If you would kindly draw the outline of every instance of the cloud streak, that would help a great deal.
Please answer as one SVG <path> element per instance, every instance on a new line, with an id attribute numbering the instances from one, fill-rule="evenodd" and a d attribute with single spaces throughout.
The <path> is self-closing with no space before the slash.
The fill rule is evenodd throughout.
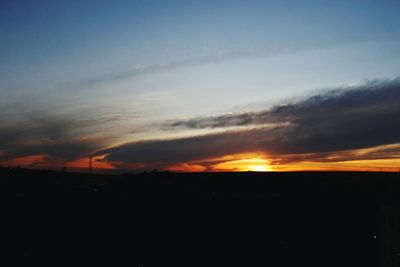
<path id="1" fill-rule="evenodd" d="M 147 75 L 169 70 L 209 64 L 223 63 L 228 61 L 256 57 L 266 57 L 275 55 L 291 53 L 301 51 L 308 51 L 317 48 L 327 48 L 341 45 L 338 43 L 333 42 L 326 43 L 322 42 L 317 44 L 310 42 L 304 42 L 291 45 L 281 46 L 270 46 L 266 45 L 262 46 L 255 46 L 254 44 L 242 45 L 228 50 L 226 49 L 221 49 L 205 53 L 199 50 L 198 53 L 203 55 L 184 58 L 177 60 L 163 62 L 152 64 L 138 64 L 124 71 L 106 73 L 80 80 L 68 86 L 74 88 L 85 88 L 99 84 Z M 365 42 L 365 40 L 348 42 L 348 44 L 357 44 Z"/>
<path id="2" fill-rule="evenodd" d="M 243 50 L 231 51 L 223 51 L 221 50 L 214 54 L 195 57 L 184 59 L 168 62 L 161 62 L 157 64 L 153 64 L 143 65 L 139 64 L 135 66 L 128 70 L 119 72 L 111 73 L 106 73 L 89 78 L 80 80 L 72 86 L 79 88 L 89 87 L 97 84 L 130 78 L 151 74 L 163 71 L 170 70 L 187 67 L 213 63 L 219 63 L 231 60 L 249 57 L 256 54 L 252 51 Z"/>

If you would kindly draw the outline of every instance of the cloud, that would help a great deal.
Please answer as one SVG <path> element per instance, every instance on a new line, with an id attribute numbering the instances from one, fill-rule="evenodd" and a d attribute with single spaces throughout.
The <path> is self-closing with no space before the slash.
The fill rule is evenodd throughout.
<path id="1" fill-rule="evenodd" d="M 37 114 L 27 114 L 22 121 L 4 123 L 1 127 L 0 136 L 0 161 L 6 161 L 14 158 L 38 155 L 47 155 L 48 160 L 66 161 L 89 155 L 92 152 L 103 147 L 106 143 L 106 138 L 102 138 L 98 136 L 90 136 L 84 130 L 93 125 L 84 120 L 78 120 L 74 118 L 66 116 L 41 116 Z"/>
<path id="2" fill-rule="evenodd" d="M 107 82 L 116 81 L 156 73 L 163 71 L 171 70 L 206 64 L 224 63 L 228 61 L 254 57 L 266 57 L 278 54 L 283 54 L 292 53 L 300 51 L 309 51 L 318 48 L 327 48 L 337 46 L 341 44 L 330 41 L 329 43 L 321 43 L 315 44 L 311 42 L 293 44 L 279 47 L 267 45 L 267 44 L 259 46 L 253 44 L 241 45 L 227 49 L 219 49 L 204 53 L 204 51 L 197 51 L 197 55 L 176 60 L 144 65 L 142 64 L 138 64 L 124 71 L 105 73 L 84 79 L 68 85 L 68 88 L 84 88 Z M 363 42 L 361 41 L 351 41 L 350 44 Z"/>
<path id="3" fill-rule="evenodd" d="M 109 155 L 105 158 L 110 161 L 119 162 L 138 163 L 142 162 L 155 164 L 158 163 L 174 163 L 191 161 L 213 157 L 223 156 L 229 154 L 238 153 L 255 147 L 249 139 L 240 140 L 240 136 L 242 132 L 229 132 L 225 133 L 176 139 L 164 140 L 155 140 L 129 143 L 96 152 L 98 155 L 105 154 Z M 243 133 L 247 136 L 248 132 Z"/>
<path id="4" fill-rule="evenodd" d="M 340 88 L 316 95 L 295 103 L 278 106 L 265 111 L 223 115 L 221 116 L 183 120 L 170 121 L 164 124 L 164 128 L 172 129 L 187 128 L 195 129 L 204 128 L 220 128 L 225 130 L 221 133 L 166 140 L 153 140 L 123 144 L 119 146 L 100 151 L 99 154 L 107 154 L 106 160 L 128 164 L 136 163 L 155 164 L 166 164 L 190 162 L 219 157 L 230 154 L 259 151 L 268 154 L 277 159 L 282 158 L 286 155 L 292 155 L 292 158 L 286 156 L 286 160 L 296 161 L 308 154 L 321 155 L 327 155 L 334 152 L 367 148 L 400 142 L 400 123 L 396 123 L 400 115 L 400 79 L 370 82 L 355 88 Z M 226 127 L 246 126 L 254 128 L 242 130 L 226 130 Z"/>
<path id="5" fill-rule="evenodd" d="M 358 160 L 365 160 L 388 159 L 400 159 L 400 144 L 393 144 L 389 145 L 386 145 L 369 148 L 350 150 L 328 152 L 314 153 L 306 153 L 296 154 L 282 155 L 278 157 L 271 161 L 272 164 L 284 164 L 294 162 L 310 161 L 319 162 L 338 162 Z"/>
<path id="6" fill-rule="evenodd" d="M 171 120 L 163 124 L 163 129 L 170 130 L 176 128 L 202 129 L 207 128 L 221 128 L 251 125 L 261 125 L 288 122 L 303 124 L 306 120 L 308 125 L 313 120 L 319 123 L 324 122 L 324 118 L 334 119 L 334 122 L 345 121 L 354 119 L 358 120 L 371 115 L 385 115 L 382 113 L 397 113 L 400 108 L 397 102 L 400 96 L 400 79 L 387 81 L 374 81 L 352 89 L 346 88 L 339 88 L 325 92 L 319 95 L 315 95 L 302 101 L 296 103 L 277 106 L 271 109 L 257 112 L 250 112 L 235 114 L 232 113 L 219 116 L 203 117 L 184 120 Z"/>
<path id="7" fill-rule="evenodd" d="M 225 62 L 225 61 L 245 57 L 251 56 L 255 53 L 249 51 L 243 50 L 234 50 L 230 51 L 224 51 L 222 54 L 220 50 L 216 54 L 212 54 L 166 62 L 161 62 L 157 64 L 137 65 L 128 70 L 119 72 L 111 73 L 106 73 L 89 78 L 83 79 L 72 85 L 73 88 L 77 88 L 88 87 L 101 83 L 108 82 L 130 78 L 145 75 L 151 74 L 163 71 L 205 64 Z"/>

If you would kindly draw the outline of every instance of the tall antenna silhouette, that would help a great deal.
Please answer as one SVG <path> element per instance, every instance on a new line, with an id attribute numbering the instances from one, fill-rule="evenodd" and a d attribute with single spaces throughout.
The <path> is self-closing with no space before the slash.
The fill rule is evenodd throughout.
<path id="1" fill-rule="evenodd" d="M 91 175 L 92 171 L 92 160 L 93 160 L 92 156 L 90 156 L 89 161 L 89 172 Z"/>

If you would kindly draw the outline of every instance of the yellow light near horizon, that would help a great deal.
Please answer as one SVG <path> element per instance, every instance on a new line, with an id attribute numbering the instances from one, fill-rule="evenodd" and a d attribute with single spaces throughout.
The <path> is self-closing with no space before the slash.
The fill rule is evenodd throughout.
<path id="1" fill-rule="evenodd" d="M 400 158 L 396 158 L 394 159 L 378 159 L 356 160 L 343 161 L 333 162 L 318 162 L 306 161 L 296 162 L 285 164 L 279 165 L 274 165 L 274 170 L 279 171 L 368 171 L 377 172 L 382 171 L 389 172 L 399 172 Z"/>
<path id="2" fill-rule="evenodd" d="M 269 164 L 268 160 L 259 155 L 251 156 L 247 155 L 246 154 L 244 158 L 240 158 L 243 156 L 241 155 L 237 155 L 236 158 L 231 158 L 225 161 L 224 161 L 212 166 L 212 167 L 214 171 L 252 171 L 259 172 L 272 171 L 272 169 Z"/>
<path id="3" fill-rule="evenodd" d="M 252 165 L 254 166 L 249 166 L 249 171 L 262 172 L 270 171 L 271 170 L 268 166 L 264 165 Z"/>

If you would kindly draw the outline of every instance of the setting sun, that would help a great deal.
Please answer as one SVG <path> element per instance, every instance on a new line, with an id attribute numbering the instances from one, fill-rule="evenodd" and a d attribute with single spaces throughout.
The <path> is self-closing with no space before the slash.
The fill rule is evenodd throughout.
<path id="1" fill-rule="evenodd" d="M 255 153 L 256 154 L 243 154 L 233 155 L 222 158 L 224 161 L 212 166 L 214 171 L 254 171 L 258 172 L 271 171 L 273 170 L 269 167 L 269 160 L 265 159 L 263 155 Z"/>
<path id="2" fill-rule="evenodd" d="M 249 171 L 263 172 L 270 171 L 272 170 L 267 166 L 263 165 L 255 165 L 253 166 L 249 166 Z"/>

